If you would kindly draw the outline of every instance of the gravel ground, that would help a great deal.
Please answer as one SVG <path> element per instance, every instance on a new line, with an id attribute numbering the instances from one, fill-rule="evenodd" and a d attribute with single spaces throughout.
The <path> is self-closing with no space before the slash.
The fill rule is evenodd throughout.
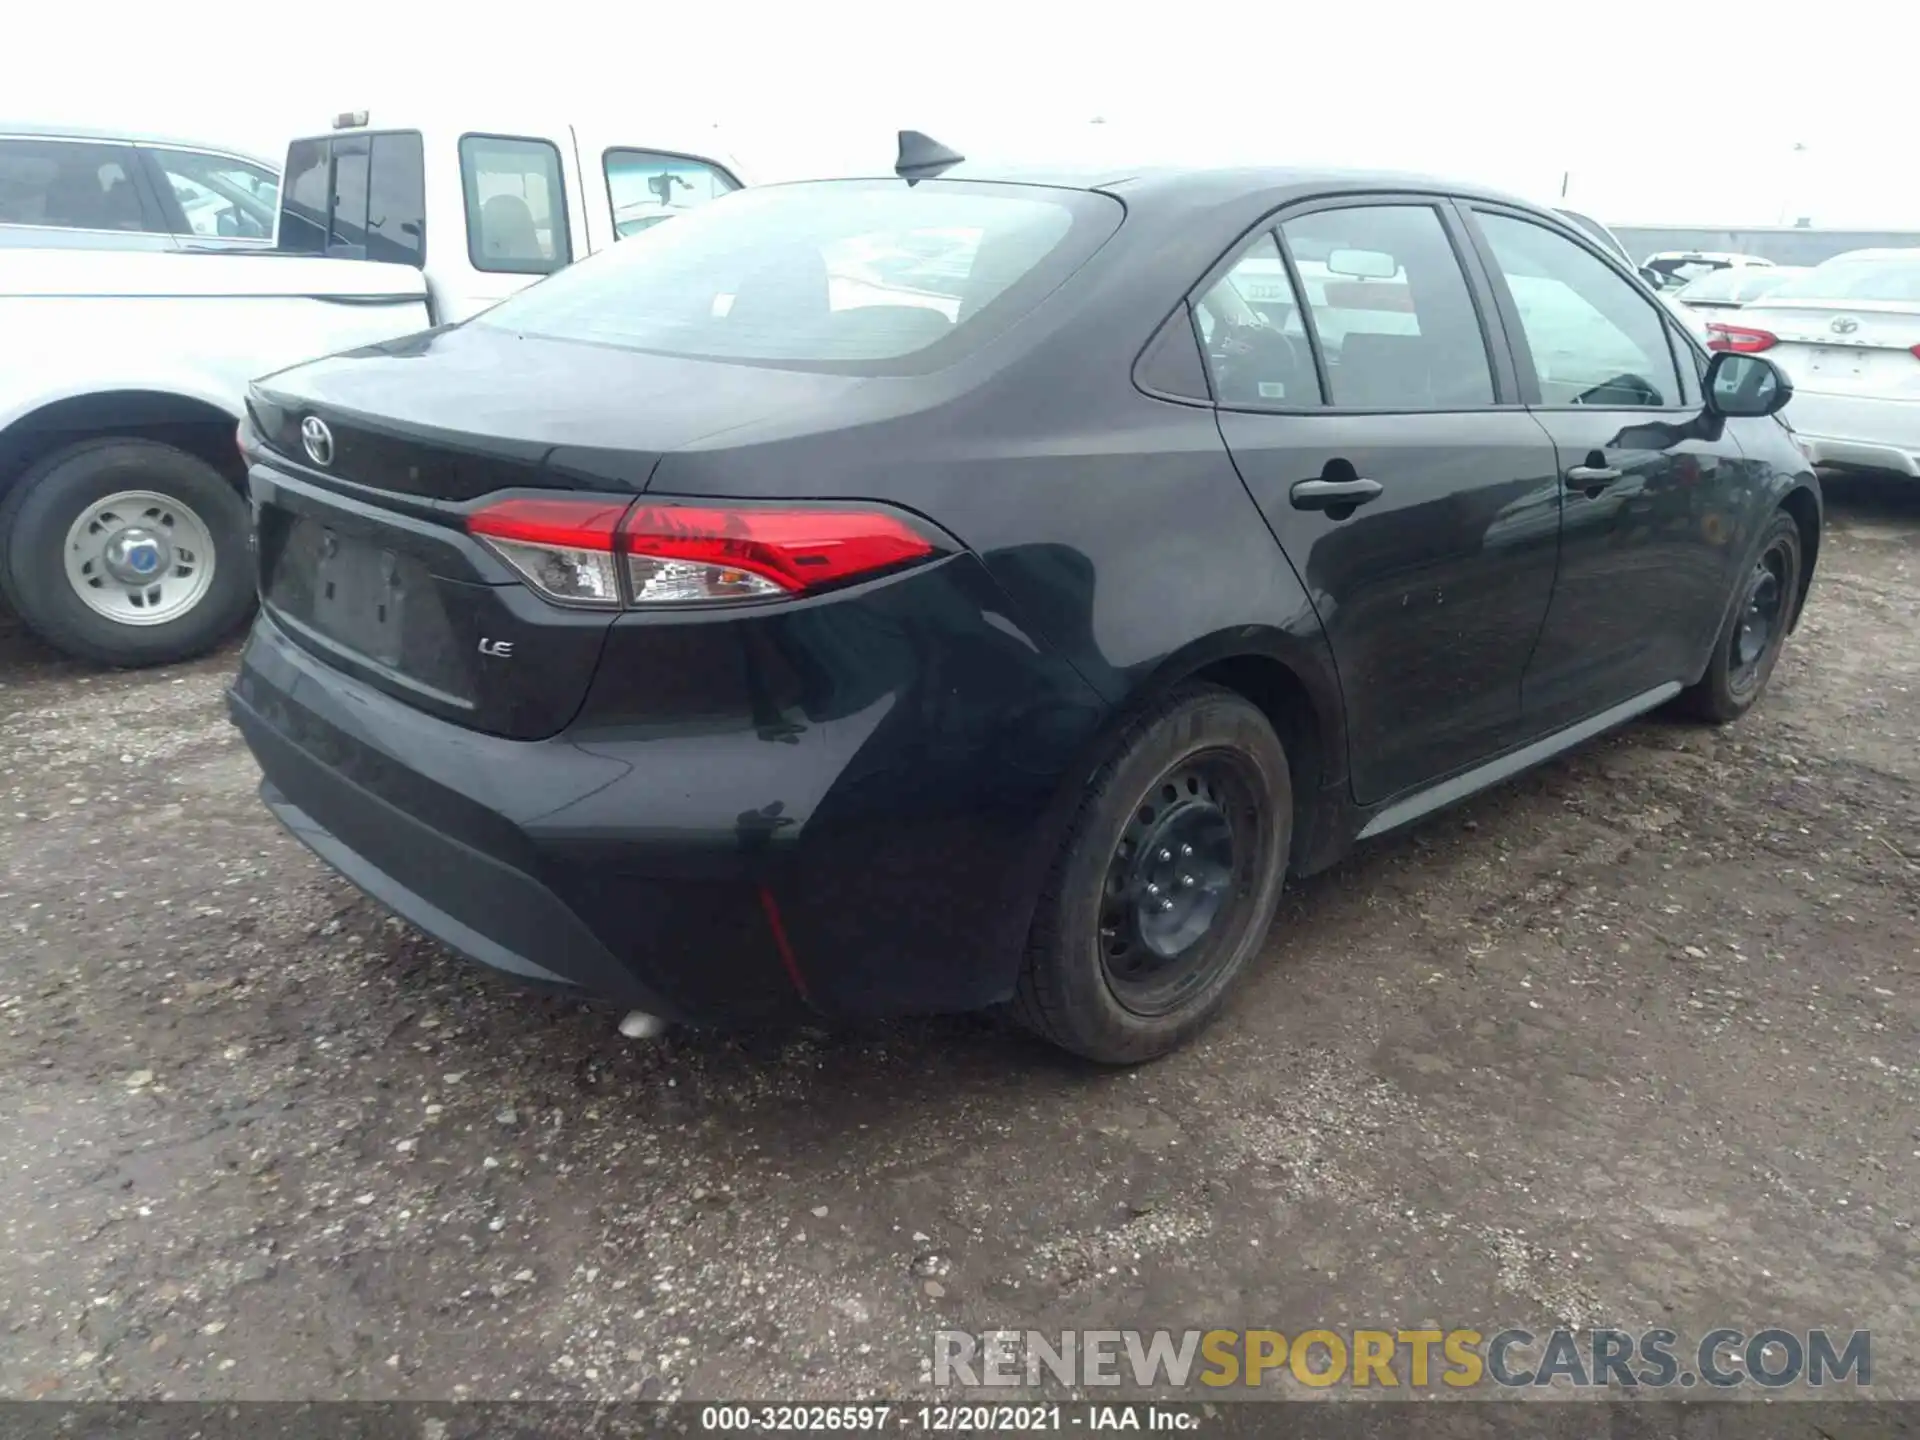
<path id="1" fill-rule="evenodd" d="M 0 630 L 0 1395 L 15 1397 L 838 1397 L 923 1393 L 930 1332 L 941 1327 L 1466 1325 L 1871 1328 L 1876 1396 L 1920 1397 L 1920 754 L 1920 488 L 1835 484 L 1830 532 L 1811 608 L 1758 712 L 1719 732 L 1653 718 L 1293 888 L 1262 965 L 1203 1043 L 1138 1073 L 1095 1073 L 972 1018 L 904 1023 L 857 1032 L 621 1040 L 607 1011 L 526 995 L 455 961 L 335 878 L 273 825 L 254 797 L 255 770 L 219 707 L 233 653 L 167 672 L 96 674 Z"/>

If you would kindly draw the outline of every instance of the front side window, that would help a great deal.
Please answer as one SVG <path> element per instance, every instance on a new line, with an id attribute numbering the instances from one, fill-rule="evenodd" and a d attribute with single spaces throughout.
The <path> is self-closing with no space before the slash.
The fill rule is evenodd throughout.
<path id="1" fill-rule="evenodd" d="M 121 146 L 53 140 L 0 139 L 0 223 L 94 230 L 138 232 L 149 229 L 134 179 L 134 152 Z"/>
<path id="2" fill-rule="evenodd" d="M 910 188 L 887 182 L 828 181 L 749 189 L 646 230 L 503 302 L 474 322 L 554 338 L 583 340 L 664 354 L 861 374 L 908 373 L 933 363 L 1030 308 L 1082 264 L 1121 222 L 1122 208 L 1107 195 L 1036 188 L 933 181 Z"/>
<path id="3" fill-rule="evenodd" d="M 1428 205 L 1363 205 L 1322 211 L 1284 222 L 1280 229 L 1299 272 L 1326 369 L 1330 404 L 1338 407 L 1403 411 L 1458 410 L 1490 405 L 1495 399 L 1493 378 L 1479 320 L 1464 273 L 1438 212 Z"/>
<path id="4" fill-rule="evenodd" d="M 572 259 L 559 151 L 546 140 L 470 135 L 461 138 L 459 150 L 467 216 L 469 256 L 474 267 L 480 271 L 544 275 L 563 268 Z"/>
<path id="5" fill-rule="evenodd" d="M 202 152 L 151 148 L 147 149 L 180 206 L 188 234 L 203 238 L 270 238 L 273 233 L 278 184 L 272 171 L 236 158 Z"/>
<path id="6" fill-rule="evenodd" d="M 1540 402 L 1546 406 L 1673 407 L 1684 403 L 1665 321 L 1649 300 L 1602 261 L 1564 236 L 1530 221 L 1483 211 L 1477 218 L 1513 299 L 1540 388 Z"/>
<path id="7" fill-rule="evenodd" d="M 1319 405 L 1321 396 L 1296 297 L 1273 235 L 1265 232 L 1194 305 L 1194 320 L 1200 335 L 1215 398 L 1221 405 L 1292 408 Z"/>
<path id="8" fill-rule="evenodd" d="M 624 239 L 672 217 L 740 188 L 739 182 L 714 164 L 693 158 L 632 149 L 618 148 L 606 150 L 603 161 L 616 238 Z"/>

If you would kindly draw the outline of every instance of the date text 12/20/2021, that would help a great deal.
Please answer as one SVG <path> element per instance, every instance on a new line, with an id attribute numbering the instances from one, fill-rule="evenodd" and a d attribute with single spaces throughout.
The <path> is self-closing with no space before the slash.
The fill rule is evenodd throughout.
<path id="1" fill-rule="evenodd" d="M 951 1404 L 913 1406 L 876 1404 L 708 1405 L 700 1410 L 700 1429 L 709 1432 L 757 1433 L 906 1431 L 944 1434 L 1011 1433 L 1038 1431 L 1127 1431 L 1190 1432 L 1201 1427 L 1203 1407 L 1138 1403 L 1061 1405 Z"/>

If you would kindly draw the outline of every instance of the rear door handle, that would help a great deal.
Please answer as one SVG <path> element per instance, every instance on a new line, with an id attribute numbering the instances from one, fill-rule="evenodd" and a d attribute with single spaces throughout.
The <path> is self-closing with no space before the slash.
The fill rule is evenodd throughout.
<path id="1" fill-rule="evenodd" d="M 1325 510 L 1341 507 L 1352 507 L 1367 503 L 1381 494 L 1383 489 L 1379 482 L 1365 478 L 1334 481 L 1320 479 L 1299 481 L 1289 491 L 1293 507 L 1300 510 Z"/>
<path id="2" fill-rule="evenodd" d="M 1599 487 L 1609 484 L 1622 478 L 1622 472 L 1616 467 L 1608 466 L 1578 465 L 1569 468 L 1565 473 L 1565 480 L 1570 487 L 1576 488 Z"/>

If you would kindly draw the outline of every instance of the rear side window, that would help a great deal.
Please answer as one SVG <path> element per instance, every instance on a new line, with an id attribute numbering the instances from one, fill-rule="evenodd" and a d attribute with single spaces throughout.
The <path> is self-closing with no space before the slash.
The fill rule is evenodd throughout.
<path id="1" fill-rule="evenodd" d="M 158 223 L 150 225 L 134 180 L 135 156 L 127 147 L 67 141 L 21 139 L 0 141 L 0 223 L 96 230 L 139 232 L 164 229 Z"/>
<path id="2" fill-rule="evenodd" d="M 1199 297 L 1193 311 L 1216 401 L 1228 406 L 1296 408 L 1319 405 L 1321 396 L 1295 293 L 1273 236 L 1268 232 L 1250 245 L 1225 274 Z"/>
<path id="3" fill-rule="evenodd" d="M 1309 312 L 1326 366 L 1330 403 L 1336 407 L 1401 411 L 1425 411 L 1476 408 L 1495 402 L 1492 374 L 1478 316 L 1459 260 L 1436 209 L 1423 205 L 1373 205 L 1318 211 L 1283 223 L 1282 234 L 1300 273 Z"/>
<path id="4" fill-rule="evenodd" d="M 502 303 L 475 322 L 530 333 L 676 355 L 865 374 L 909 373 L 930 367 L 1025 312 L 1082 264 L 1118 225 L 1124 212 L 1115 200 L 1099 193 L 964 182 L 830 181 L 746 189 L 649 229 Z"/>
<path id="5" fill-rule="evenodd" d="M 299 141 L 290 147 L 281 198 L 277 249 L 296 253 L 324 254 L 422 266 L 425 260 L 425 207 L 422 142 L 418 132 L 379 132 Z"/>
<path id="6" fill-rule="evenodd" d="M 1481 211 L 1477 218 L 1515 305 L 1539 385 L 1541 403 L 1548 406 L 1671 407 L 1682 404 L 1680 382 L 1668 336 L 1668 324 L 1652 302 L 1605 263 L 1566 237 L 1530 221 Z"/>
<path id="7" fill-rule="evenodd" d="M 545 274 L 561 269 L 572 259 L 559 151 L 548 141 L 522 138 L 470 135 L 461 138 L 459 149 L 468 228 L 469 259 L 476 269 L 487 272 Z"/>
<path id="8" fill-rule="evenodd" d="M 672 217 L 739 188 L 739 182 L 720 167 L 696 158 L 615 147 L 604 152 L 603 163 L 616 237 L 624 239 Z"/>

